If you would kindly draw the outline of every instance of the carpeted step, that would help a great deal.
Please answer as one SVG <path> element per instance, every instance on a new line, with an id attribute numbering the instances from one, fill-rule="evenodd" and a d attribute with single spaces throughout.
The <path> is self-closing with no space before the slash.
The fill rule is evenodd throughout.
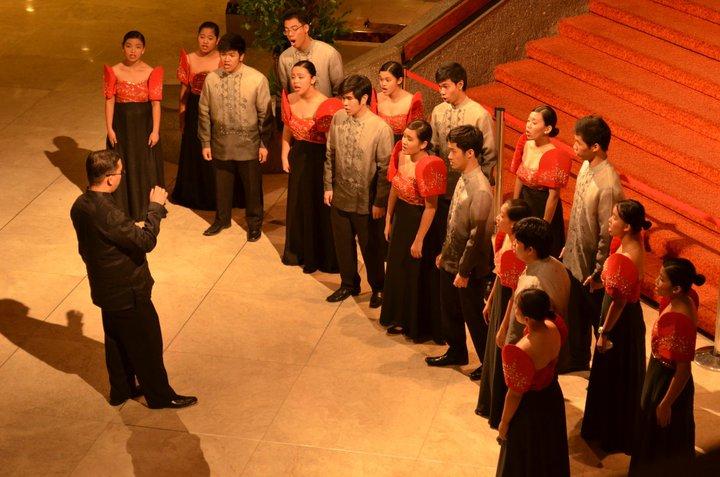
<path id="1" fill-rule="evenodd" d="M 716 200 L 718 190 L 717 186 L 701 177 L 679 168 L 656 156 L 640 149 L 614 136 L 611 145 L 610 153 L 616 160 L 616 167 L 618 171 L 632 179 L 640 181 L 653 189 L 661 191 L 670 196 L 670 200 L 665 200 L 661 197 L 653 198 L 665 207 L 673 210 L 677 208 L 676 198 L 680 198 L 689 205 L 712 216 L 720 217 L 720 201 Z M 569 145 L 573 140 L 573 129 L 577 117 L 558 110 L 559 124 L 561 135 Z M 521 114 L 517 117 L 523 122 L 532 109 L 543 102 L 523 95 L 525 100 L 522 104 L 526 109 L 515 108 Z M 720 229 L 707 221 L 688 215 L 684 220 L 694 220 L 697 224 L 719 233 Z M 512 97 L 518 94 L 516 90 L 501 84 L 495 84 L 492 91 L 499 90 Z M 492 96 L 499 101 L 493 104 L 504 104 L 501 96 Z M 687 194 L 688 189 L 695 192 L 691 195 Z M 668 181 L 667 177 L 672 177 L 673 181 Z M 647 174 L 650 169 L 654 174 Z"/>
<path id="2" fill-rule="evenodd" d="M 718 24 L 720 24 L 720 2 L 717 0 L 652 0 L 656 3 L 660 3 L 666 6 L 708 21 Z"/>
<path id="3" fill-rule="evenodd" d="M 700 323 L 701 328 L 710 333 L 714 332 L 715 307 L 717 300 L 717 284 L 720 277 L 720 235 L 685 219 L 682 215 L 638 193 L 625 184 L 626 196 L 640 200 L 645 205 L 649 219 L 655 224 L 648 235 L 652 251 L 648 257 L 645 281 L 646 285 L 645 294 L 651 297 L 652 293 L 651 287 L 660 267 L 660 258 L 665 252 L 667 246 L 680 251 L 681 256 L 690 258 L 708 278 L 708 283 L 698 289 L 702 303 Z M 495 83 L 470 89 L 468 93 L 474 99 L 486 105 L 501 105 L 505 107 L 508 114 L 524 121 L 529 111 L 542 102 L 500 83 Z M 638 160 L 630 163 L 644 163 L 648 154 L 621 140 L 613 138 L 610 149 L 610 158 L 621 175 L 626 174 L 625 167 L 631 162 L 617 161 L 617 157 L 633 157 Z M 571 144 L 573 140 L 573 129 L 576 118 L 560 111 L 558 115 L 560 132 L 558 139 L 567 144 Z M 519 132 L 507 127 L 505 137 L 505 168 L 509 167 L 509 163 Z M 575 184 L 575 178 L 579 165 L 576 160 L 573 166 L 573 173 L 571 179 L 562 194 L 566 215 L 569 211 Z M 514 176 L 507 171 L 503 189 L 510 194 Z M 653 177 L 662 177 L 662 173 L 655 173 Z M 685 195 L 693 188 L 687 188 Z"/>
<path id="4" fill-rule="evenodd" d="M 533 60 L 525 60 L 498 66 L 495 71 L 495 79 L 550 104 L 556 105 L 560 109 L 576 117 L 597 113 L 603 115 L 611 126 L 616 136 L 677 166 L 709 180 L 708 187 L 715 191 L 713 184 L 720 183 L 720 164 L 716 159 L 717 152 L 720 148 L 719 142 L 683 127 L 674 125 L 670 126 L 664 118 L 623 100 L 548 66 Z"/>
<path id="5" fill-rule="evenodd" d="M 720 100 L 720 65 L 717 61 L 695 53 L 598 15 L 589 14 L 565 19 L 560 22 L 558 28 L 561 36 L 572 38 L 580 43 L 636 65 L 663 77 L 677 82 Z"/>
<path id="6" fill-rule="evenodd" d="M 680 11 L 656 3 L 651 0 L 593 0 L 590 4 L 590 11 L 597 14 L 696 52 L 720 61 L 720 25 L 692 16 Z"/>
<path id="7" fill-rule="evenodd" d="M 612 94 L 698 132 L 720 141 L 720 101 L 620 59 L 611 56 L 566 37 L 550 37 L 531 42 L 526 45 L 526 50 L 529 57 Z"/>

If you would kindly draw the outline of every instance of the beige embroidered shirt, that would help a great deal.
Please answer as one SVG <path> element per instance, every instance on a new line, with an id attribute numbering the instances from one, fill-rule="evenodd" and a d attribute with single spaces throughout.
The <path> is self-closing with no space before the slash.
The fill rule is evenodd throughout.
<path id="1" fill-rule="evenodd" d="M 279 58 L 278 71 L 281 85 L 286 91 L 291 92 L 290 77 L 293 65 L 299 61 L 304 60 L 312 61 L 317 71 L 317 79 L 316 88 L 328 97 L 334 97 L 334 91 L 343 79 L 343 65 L 341 55 L 335 48 L 328 44 L 318 40 L 312 40 L 309 48 L 306 52 L 291 46 L 282 52 Z"/>

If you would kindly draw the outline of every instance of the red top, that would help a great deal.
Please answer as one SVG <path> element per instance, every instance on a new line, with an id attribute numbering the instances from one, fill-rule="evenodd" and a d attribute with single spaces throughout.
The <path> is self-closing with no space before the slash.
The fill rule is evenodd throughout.
<path id="1" fill-rule="evenodd" d="M 516 345 L 512 344 L 506 344 L 502 350 L 502 358 L 504 377 L 507 386 L 514 391 L 520 393 L 524 393 L 531 390 L 536 391 L 544 389 L 554 381 L 556 375 L 557 357 L 541 369 L 536 369 L 531 358 L 526 352 Z M 566 340 L 568 331 L 563 319 L 556 315 L 553 321 L 556 325 L 560 334 L 561 342 L 561 346 Z M 526 327 L 525 333 L 527 336 L 528 332 Z"/>
<path id="2" fill-rule="evenodd" d="M 422 95 L 418 92 L 412 96 L 410 107 L 406 114 L 396 115 L 391 116 L 378 113 L 378 114 L 384 121 L 390 125 L 395 135 L 401 135 L 409 123 L 415 120 L 424 118 L 424 110 L 422 100 Z"/>
<path id="3" fill-rule="evenodd" d="M 283 89 L 282 94 L 281 109 L 283 122 L 291 129 L 294 139 L 320 144 L 326 143 L 326 136 L 332 116 L 339 109 L 335 109 L 339 102 L 340 110 L 343 104 L 334 98 L 325 100 L 317 109 L 314 116 L 310 118 L 301 118 L 294 115 L 289 102 L 287 93 Z"/>
<path id="4" fill-rule="evenodd" d="M 533 188 L 561 188 L 565 186 L 569 179 L 572 162 L 572 156 L 568 153 L 558 148 L 554 148 L 544 153 L 541 158 L 536 169 L 531 169 L 525 164 L 524 157 L 524 148 L 527 138 L 523 133 L 518 140 L 511 165 L 510 170 L 527 186 Z"/>
<path id="5" fill-rule="evenodd" d="M 694 359 L 696 340 L 696 326 L 691 317 L 683 313 L 669 312 L 661 315 L 655 323 L 651 335 L 651 350 L 654 357 L 670 367 L 675 367 L 676 363 L 681 362 L 690 362 Z"/>
<path id="6" fill-rule="evenodd" d="M 118 80 L 112 68 L 104 64 L 104 94 L 106 99 L 110 99 L 114 96 L 116 102 L 121 103 L 137 102 L 158 101 L 162 101 L 163 76 L 164 72 L 161 66 L 153 68 L 147 80 L 141 83 L 135 83 Z"/>
<path id="7" fill-rule="evenodd" d="M 638 270 L 633 261 L 628 257 L 620 253 L 612 253 L 605 262 L 601 276 L 607 294 L 616 299 L 621 298 L 633 303 L 639 301 L 641 280 Z"/>
<path id="8" fill-rule="evenodd" d="M 510 249 L 502 250 L 506 234 L 503 232 L 498 232 L 495 239 L 495 256 L 494 260 L 497 268 L 496 272 L 502 286 L 515 290 L 520 276 L 526 268 L 526 264 L 522 260 L 518 259 L 512 247 Z"/>
<path id="9" fill-rule="evenodd" d="M 188 55 L 184 49 L 180 49 L 180 58 L 179 65 L 177 69 L 177 77 L 181 84 L 188 86 L 193 94 L 199 95 L 201 94 L 203 85 L 206 77 L 211 71 L 206 71 L 195 73 L 192 72 L 189 61 Z M 219 60 L 218 68 L 222 66 L 222 64 Z"/>
<path id="10" fill-rule="evenodd" d="M 394 148 L 388 169 L 388 179 L 398 194 L 399 198 L 412 205 L 425 205 L 425 198 L 444 194 L 446 189 L 447 171 L 444 161 L 438 157 L 429 155 L 421 159 L 415 166 L 415 177 L 407 177 L 398 170 L 399 162 L 402 146 L 402 142 L 398 141 Z"/>

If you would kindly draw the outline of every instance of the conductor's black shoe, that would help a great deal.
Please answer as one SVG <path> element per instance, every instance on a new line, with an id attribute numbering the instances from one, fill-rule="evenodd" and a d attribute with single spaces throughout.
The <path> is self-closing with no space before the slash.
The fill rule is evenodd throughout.
<path id="1" fill-rule="evenodd" d="M 404 330 L 402 326 L 398 325 L 394 325 L 389 327 L 388 327 L 386 331 L 388 335 L 396 335 L 403 334 Z"/>
<path id="2" fill-rule="evenodd" d="M 460 365 L 464 365 L 468 364 L 468 360 L 467 356 L 463 357 L 457 357 L 446 353 L 442 355 L 434 357 L 425 357 L 426 365 L 439 367 L 443 366 Z"/>
<path id="3" fill-rule="evenodd" d="M 479 367 L 474 370 L 469 374 L 469 378 L 473 381 L 477 381 L 481 379 L 482 375 L 482 363 Z"/>
<path id="4" fill-rule="evenodd" d="M 208 236 L 212 236 L 216 235 L 222 231 L 222 230 L 230 227 L 231 225 L 230 223 L 224 224 L 221 223 L 216 221 L 209 227 L 203 232 L 203 235 Z"/>
<path id="5" fill-rule="evenodd" d="M 247 241 L 250 242 L 255 242 L 259 240 L 261 236 L 261 229 L 252 229 L 247 232 Z"/>
<path id="6" fill-rule="evenodd" d="M 373 291 L 369 303 L 369 307 L 372 308 L 378 308 L 382 306 L 383 300 L 383 295 L 381 291 Z"/>
<path id="7" fill-rule="evenodd" d="M 158 409 L 167 408 L 178 409 L 188 407 L 193 405 L 197 403 L 198 401 L 197 397 L 193 396 L 188 396 L 176 395 L 168 404 L 160 406 L 155 406 L 151 405 L 147 406 L 152 409 Z"/>
<path id="8" fill-rule="evenodd" d="M 326 298 L 326 301 L 333 303 L 342 301 L 351 296 L 356 296 L 359 294 L 360 290 L 356 288 L 341 287 Z"/>

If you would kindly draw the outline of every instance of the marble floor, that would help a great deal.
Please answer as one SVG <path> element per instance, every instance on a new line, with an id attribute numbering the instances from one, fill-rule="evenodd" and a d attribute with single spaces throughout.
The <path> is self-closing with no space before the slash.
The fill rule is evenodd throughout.
<path id="1" fill-rule="evenodd" d="M 378 311 L 368 309 L 368 287 L 358 298 L 339 305 L 326 303 L 323 298 L 338 284 L 337 276 L 317 274 L 310 276 L 279 262 L 284 232 L 286 176 L 265 176 L 266 225 L 260 242 L 246 244 L 241 210 L 232 228 L 210 239 L 200 234 L 213 216 L 171 205 L 150 264 L 156 283 L 154 298 L 163 326 L 166 365 L 173 385 L 179 393 L 197 394 L 201 403 L 189 409 L 152 411 L 136 400 L 117 408 L 109 407 L 99 310 L 91 304 L 87 279 L 68 214 L 73 200 L 84 188 L 83 162 L 88 151 L 104 147 L 101 64 L 119 61 L 119 41 L 126 30 L 138 28 L 148 36 L 147 62 L 164 65 L 167 72 L 162 141 L 166 155 L 166 177 L 175 178 L 178 135 L 176 116 L 177 83 L 172 76 L 179 47 L 193 47 L 195 26 L 208 18 L 223 24 L 223 1 L 6 0 L 0 3 L 0 26 L 5 33 L 0 45 L 0 348 L 0 475 L 152 476 L 173 475 L 323 476 L 374 475 L 493 476 L 498 453 L 494 432 L 473 412 L 479 388 L 465 376 L 478 362 L 456 369 L 429 369 L 423 357 L 443 350 L 435 345 L 414 345 L 401 338 L 388 338 L 377 323 Z M 566 398 L 573 475 L 616 475 L 624 472 L 628 458 L 615 455 L 600 459 L 578 436 L 587 376 L 582 374 L 560 378 Z M 697 444 L 701 450 L 720 443 L 720 381 L 717 375 L 695 367 Z M 657 313 L 646 307 L 646 320 L 652 321 Z"/>

